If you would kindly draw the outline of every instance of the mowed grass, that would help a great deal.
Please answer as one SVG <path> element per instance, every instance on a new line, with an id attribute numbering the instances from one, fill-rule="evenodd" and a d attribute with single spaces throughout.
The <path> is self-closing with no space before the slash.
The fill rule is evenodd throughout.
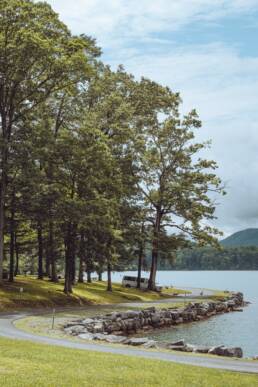
<path id="1" fill-rule="evenodd" d="M 79 350 L 75 350 L 26 342 L 0 339 L 0 380 L 1 386 L 10 387 L 48 386 L 57 387 L 67 386 L 71 387 L 82 386 L 93 386 L 97 387 L 116 386 L 122 387 L 129 386 L 147 386 L 204 387 L 251 387 L 258 386 L 258 377 L 254 375 L 241 374 L 203 368 L 181 365 L 163 361 L 153 360 Z"/>
<path id="2" fill-rule="evenodd" d="M 125 288 L 118 284 L 113 284 L 113 292 L 106 292 L 106 282 L 94 282 L 90 284 L 86 283 L 74 286 L 73 294 L 68 296 L 63 293 L 63 280 L 59 283 L 53 283 L 48 280 L 39 280 L 31 276 L 24 277 L 18 276 L 12 284 L 5 281 L 0 287 L 0 311 L 27 308 L 42 307 L 65 306 L 72 306 L 90 304 L 111 304 L 136 301 L 141 302 L 158 300 L 164 298 L 171 297 L 171 296 L 156 292 Z M 174 293 L 184 292 L 185 290 L 173 289 Z M 22 287 L 23 292 L 19 292 Z"/>

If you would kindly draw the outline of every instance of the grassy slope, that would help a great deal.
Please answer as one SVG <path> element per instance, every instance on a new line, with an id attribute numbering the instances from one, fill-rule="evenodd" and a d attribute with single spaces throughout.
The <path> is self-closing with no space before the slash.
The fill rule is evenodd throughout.
<path id="1" fill-rule="evenodd" d="M 99 386 L 103 387 L 110 386 L 145 386 L 206 387 L 219 387 L 223 386 L 232 387 L 243 387 L 258 386 L 258 377 L 254 376 L 175 364 L 167 362 L 91 352 L 67 349 L 4 339 L 0 339 L 0 375 L 1 385 L 6 387 L 13 386 L 26 387 L 33 386 L 42 387 L 51 386 L 55 387 L 68 386 Z"/>
<path id="2" fill-rule="evenodd" d="M 77 284 L 74 288 L 74 293 L 70 296 L 66 296 L 63 292 L 63 283 L 54 284 L 47 280 L 40 281 L 32 277 L 17 277 L 16 281 L 12 284 L 5 282 L 0 288 L 0 310 L 6 310 L 26 308 L 30 307 L 63 306 L 71 306 L 87 304 L 102 304 L 117 303 L 131 301 L 151 301 L 169 297 L 169 295 L 160 294 L 156 292 L 148 292 L 135 289 L 126 289 L 118 284 L 114 284 L 112 293 L 106 291 L 106 282 L 95 282 L 91 284 Z M 180 292 L 180 291 L 173 288 L 173 293 Z M 23 294 L 18 290 L 23 287 Z"/>

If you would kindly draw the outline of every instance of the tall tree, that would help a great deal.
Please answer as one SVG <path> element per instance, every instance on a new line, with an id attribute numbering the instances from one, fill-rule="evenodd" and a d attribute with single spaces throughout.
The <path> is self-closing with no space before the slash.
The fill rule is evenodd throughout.
<path id="1" fill-rule="evenodd" d="M 64 88 L 68 84 L 77 83 L 79 73 L 88 71 L 89 67 L 85 54 L 86 42 L 84 38 L 73 38 L 65 25 L 59 21 L 57 14 L 53 12 L 50 6 L 44 2 L 35 3 L 29 0 L 2 0 L 0 4 L 0 122 L 1 129 L 0 148 L 1 181 L 0 190 L 0 282 L 2 278 L 6 193 L 9 171 L 9 156 L 12 143 L 15 139 L 20 122 L 27 113 L 32 111 L 53 93 Z"/>
<path id="2" fill-rule="evenodd" d="M 138 186 L 143 198 L 143 204 L 151 213 L 151 222 L 153 226 L 152 239 L 152 259 L 149 283 L 149 289 L 155 289 L 157 265 L 162 243 L 164 244 L 164 232 L 169 228 L 171 233 L 175 230 L 185 236 L 194 239 L 200 244 L 209 243 L 216 243 L 216 237 L 219 233 L 217 229 L 208 226 L 206 221 L 214 219 L 215 204 L 209 193 L 213 192 L 222 193 L 223 189 L 219 178 L 215 175 L 214 171 L 217 167 L 215 162 L 203 159 L 198 155 L 208 144 L 194 142 L 194 130 L 200 127 L 201 123 L 195 111 L 180 119 L 179 110 L 180 96 L 167 89 L 150 82 L 145 89 L 146 93 L 146 100 L 150 91 L 154 97 L 149 115 L 150 119 L 146 120 L 141 132 L 141 142 L 137 143 L 133 173 L 139 180 Z M 154 103 L 160 94 L 161 98 Z M 144 80 L 145 87 L 148 82 Z"/>

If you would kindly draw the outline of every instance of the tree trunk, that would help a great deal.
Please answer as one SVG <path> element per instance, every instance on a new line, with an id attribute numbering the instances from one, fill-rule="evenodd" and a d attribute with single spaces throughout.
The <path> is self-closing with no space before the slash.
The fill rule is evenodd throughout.
<path id="1" fill-rule="evenodd" d="M 42 226 L 40 221 L 38 224 L 37 232 L 38 242 L 38 278 L 39 280 L 43 280 L 43 245 L 42 230 Z"/>
<path id="2" fill-rule="evenodd" d="M 47 245 L 46 250 L 46 265 L 45 269 L 46 275 L 49 279 L 50 277 L 50 264 L 49 249 Z"/>
<path id="3" fill-rule="evenodd" d="M 5 206 L 6 186 L 6 171 L 7 165 L 6 167 L 6 162 L 7 154 L 5 157 L 5 151 L 3 148 L 2 153 L 2 171 L 1 175 L 0 194 L 0 283 L 2 282 L 3 276 L 3 270 L 4 250 L 4 238 L 5 218 Z"/>
<path id="4" fill-rule="evenodd" d="M 92 283 L 91 275 L 91 271 L 89 270 L 87 270 L 87 281 L 88 283 Z"/>
<path id="5" fill-rule="evenodd" d="M 111 291 L 112 293 L 112 285 L 111 270 L 112 270 L 110 262 L 108 262 L 107 267 L 107 291 Z"/>
<path id="6" fill-rule="evenodd" d="M 50 219 L 49 224 L 49 255 L 51 272 L 50 274 L 50 278 L 52 282 L 58 282 L 58 280 L 56 270 L 56 259 L 54 249 L 54 228 L 53 221 L 54 220 Z M 52 215 L 51 216 L 52 218 Z"/>
<path id="7" fill-rule="evenodd" d="M 81 231 L 80 235 L 80 239 L 79 256 L 79 270 L 78 281 L 79 283 L 83 283 L 84 281 L 84 247 L 84 233 L 85 232 Z"/>
<path id="8" fill-rule="evenodd" d="M 73 243 L 72 226 L 71 222 L 69 222 L 67 226 L 67 230 L 65 240 L 65 280 L 64 291 L 67 295 L 72 293 L 72 261 L 73 255 L 72 248 L 73 250 L 72 243 Z"/>
<path id="9" fill-rule="evenodd" d="M 19 248 L 17 240 L 17 234 L 15 231 L 15 254 L 16 258 L 15 271 L 14 275 L 17 276 L 19 272 Z"/>
<path id="10" fill-rule="evenodd" d="M 83 283 L 84 281 L 83 274 L 84 276 L 84 268 L 82 255 L 81 257 L 80 255 L 79 268 L 78 283 Z"/>
<path id="11" fill-rule="evenodd" d="M 137 282 L 137 288 L 140 289 L 141 287 L 141 274 L 143 262 L 144 246 L 145 248 L 144 237 L 144 223 L 142 223 L 141 230 L 141 237 L 139 245 L 138 263 L 138 267 Z"/>
<path id="12" fill-rule="evenodd" d="M 157 209 L 156 215 L 156 219 L 154 229 L 153 239 L 152 246 L 152 259 L 150 275 L 148 285 L 148 289 L 151 290 L 155 290 L 156 288 L 156 276 L 158 260 L 159 246 L 159 236 L 161 220 L 161 210 Z"/>
<path id="13" fill-rule="evenodd" d="M 152 255 L 152 259 L 150 275 L 149 279 L 148 288 L 150 290 L 155 290 L 156 282 L 157 263 L 158 259 L 158 250 L 156 246 L 156 243 L 153 243 Z"/>
<path id="14" fill-rule="evenodd" d="M 4 243 L 5 221 L 5 212 L 6 196 L 6 192 L 8 180 L 7 178 L 8 174 L 8 164 L 9 142 L 11 137 L 13 113 L 11 109 L 9 110 L 9 114 L 2 109 L 1 114 L 1 124 L 2 134 L 0 144 L 1 152 L 0 159 L 1 157 L 0 164 L 1 175 L 0 178 L 0 284 L 3 279 L 3 272 L 4 250 Z"/>
<path id="15" fill-rule="evenodd" d="M 11 208 L 10 228 L 10 253 L 9 272 L 9 282 L 13 282 L 14 280 L 14 256 L 15 236 L 15 218 L 14 220 L 15 214 L 15 194 L 13 191 L 12 195 Z"/>
<path id="16" fill-rule="evenodd" d="M 3 188 L 3 186 L 4 184 L 2 180 L 0 191 L 0 283 L 2 282 L 3 276 L 3 267 L 4 249 L 4 210 L 5 206 L 4 201 L 5 191 Z"/>
<path id="17" fill-rule="evenodd" d="M 76 282 L 76 262 L 75 249 L 74 240 L 72 237 L 71 252 L 71 269 L 70 271 L 71 281 L 74 286 Z"/>
<path id="18" fill-rule="evenodd" d="M 100 270 L 98 273 L 98 281 L 101 282 L 102 280 L 102 273 Z"/>
<path id="19" fill-rule="evenodd" d="M 141 242 L 140 245 L 138 259 L 138 266 L 137 283 L 137 288 L 140 289 L 141 287 L 141 275 L 143 259 L 143 242 Z"/>

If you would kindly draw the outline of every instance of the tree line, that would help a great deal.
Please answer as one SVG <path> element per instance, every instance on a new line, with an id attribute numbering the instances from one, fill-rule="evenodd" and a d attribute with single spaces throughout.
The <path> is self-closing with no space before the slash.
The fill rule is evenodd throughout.
<path id="1" fill-rule="evenodd" d="M 177 259 L 171 267 L 172 269 L 181 270 L 258 270 L 258 248 L 254 246 L 249 247 L 245 246 L 243 247 L 224 247 L 220 250 L 208 247 L 201 248 L 192 250 L 188 249 L 183 250 L 177 254 Z"/>
<path id="2" fill-rule="evenodd" d="M 194 246 L 186 248 L 182 248 L 176 251 L 175 250 L 171 256 L 161 254 L 160 257 L 158 267 L 159 270 L 180 270 L 184 271 L 201 270 L 258 270 L 258 246 L 224 247 L 216 248 L 209 246 L 200 247 Z M 144 251 L 143 265 L 144 270 L 147 271 L 151 264 L 152 255 L 150 246 L 147 246 L 145 252 Z M 137 261 L 136 259 L 124 267 L 125 270 L 137 270 Z"/>
<path id="3" fill-rule="evenodd" d="M 214 218 L 215 204 L 209 192 L 224 193 L 221 181 L 216 174 L 216 162 L 201 157 L 201 152 L 210 145 L 195 141 L 195 132 L 202 126 L 195 109 L 182 117 L 180 111 L 181 99 L 179 93 L 146 78 L 136 79 L 121 66 L 114 70 L 101 61 L 101 51 L 93 38 L 84 35 L 74 36 L 47 3 L 27 0 L 2 0 L 0 4 L 0 175 L 0 282 L 6 272 L 10 282 L 14 281 L 15 276 L 28 267 L 35 271 L 40 279 L 47 277 L 54 282 L 58 281 L 60 272 L 64 271 L 64 292 L 70 294 L 76 281 L 83 282 L 86 271 L 90 282 L 92 271 L 108 273 L 108 290 L 112 290 L 111 272 L 116 267 L 121 267 L 137 257 L 140 279 L 145 245 L 151 243 L 151 256 L 149 289 L 155 289 L 156 272 L 159 261 L 164 254 L 168 259 L 178 248 L 189 245 L 189 239 L 200 245 L 217 245 L 218 230 L 208 224 Z"/>

